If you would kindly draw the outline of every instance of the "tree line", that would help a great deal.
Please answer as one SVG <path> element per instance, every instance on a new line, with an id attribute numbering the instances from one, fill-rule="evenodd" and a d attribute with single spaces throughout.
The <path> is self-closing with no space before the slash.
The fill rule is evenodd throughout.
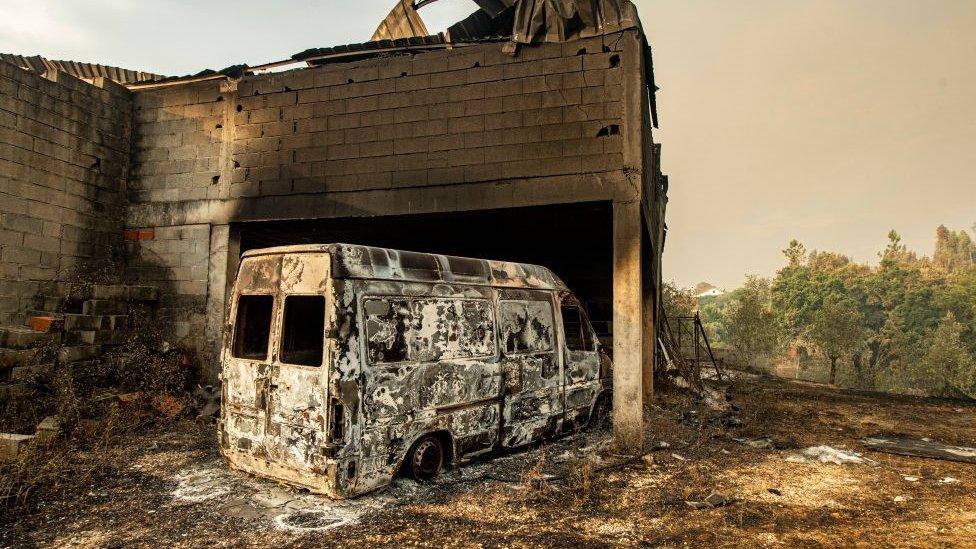
<path id="1" fill-rule="evenodd" d="M 857 388 L 958 398 L 976 398 L 976 243 L 967 231 L 938 227 L 933 257 L 921 257 L 906 248 L 897 232 L 891 231 L 877 265 L 865 265 L 836 252 L 809 250 L 794 239 L 783 252 L 787 263 L 770 279 L 750 275 L 744 286 L 721 296 L 696 299 L 690 291 L 667 284 L 665 291 L 665 307 L 670 316 L 688 315 L 699 309 L 705 328 L 717 347 L 726 347 L 740 364 L 756 367 L 795 359 L 799 366 L 822 370 L 824 381 Z"/>

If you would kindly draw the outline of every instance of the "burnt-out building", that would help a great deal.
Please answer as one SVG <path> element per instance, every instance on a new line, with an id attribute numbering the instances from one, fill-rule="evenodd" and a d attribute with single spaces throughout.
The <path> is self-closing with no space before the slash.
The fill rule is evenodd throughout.
<path id="1" fill-rule="evenodd" d="M 428 35 L 415 10 L 430 2 L 400 2 L 368 43 L 310 49 L 278 63 L 172 78 L 102 67 L 99 74 L 81 74 L 75 66 L 39 68 L 0 62 L 0 176 L 5 182 L 0 193 L 17 204 L 3 211 L 0 246 L 5 285 L 0 288 L 0 313 L 7 324 L 25 322 L 35 293 L 91 259 L 119 248 L 126 281 L 159 287 L 158 317 L 173 341 L 194 349 L 205 372 L 216 379 L 228 291 L 243 252 L 275 245 L 339 242 L 537 264 L 551 268 L 580 298 L 614 359 L 615 428 L 625 446 L 639 446 L 642 402 L 651 391 L 665 226 L 666 183 L 651 132 L 656 123 L 652 56 L 632 3 L 619 0 L 482 0 L 478 11 L 443 34 Z"/>

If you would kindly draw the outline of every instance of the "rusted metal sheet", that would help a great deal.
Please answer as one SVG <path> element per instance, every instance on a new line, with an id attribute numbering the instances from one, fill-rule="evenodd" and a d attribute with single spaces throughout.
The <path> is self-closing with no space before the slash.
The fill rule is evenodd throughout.
<path id="1" fill-rule="evenodd" d="M 546 42 L 562 42 L 609 34 L 632 28 L 640 28 L 640 22 L 635 5 L 628 0 L 519 0 L 515 6 L 514 24 L 511 36 L 513 41 L 521 43 Z"/>
<path id="2" fill-rule="evenodd" d="M 233 296 L 223 354 L 224 405 L 221 426 L 221 448 L 233 466 L 338 497 L 354 496 L 386 485 L 397 474 L 415 441 L 432 433 L 445 443 L 450 463 L 497 448 L 518 446 L 573 429 L 590 416 L 610 371 L 602 367 L 595 337 L 586 322 L 587 351 L 569 350 L 562 325 L 561 306 L 577 302 L 554 274 L 537 266 L 336 244 L 256 250 L 245 254 Z M 325 347 L 320 365 L 293 365 L 282 362 L 282 350 L 295 343 L 287 324 L 289 299 L 325 296 L 325 324 L 317 344 Z M 252 332 L 268 323 L 245 317 L 253 311 L 271 317 L 266 346 Z M 248 299 L 266 299 L 253 306 Z"/>
<path id="3" fill-rule="evenodd" d="M 378 27 L 371 39 L 372 41 L 387 40 L 427 36 L 429 34 L 425 25 L 415 8 L 412 0 L 400 0 Z"/>

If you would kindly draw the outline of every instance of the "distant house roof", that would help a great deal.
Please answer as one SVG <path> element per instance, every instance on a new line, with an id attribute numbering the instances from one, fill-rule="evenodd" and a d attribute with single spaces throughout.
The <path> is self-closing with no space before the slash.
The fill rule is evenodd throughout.
<path id="1" fill-rule="evenodd" d="M 725 292 L 706 282 L 700 282 L 695 287 L 693 291 L 695 297 L 707 297 L 723 295 Z"/>
<path id="2" fill-rule="evenodd" d="M 44 73 L 51 70 L 56 70 L 83 79 L 92 79 L 98 77 L 103 77 L 121 84 L 125 84 L 142 81 L 149 81 L 162 80 L 164 76 L 148 72 L 131 70 L 112 66 L 61 60 L 50 60 L 40 56 L 34 56 L 26 57 L 21 55 L 0 53 L 0 59 L 18 66 L 24 69 L 39 73 Z"/>

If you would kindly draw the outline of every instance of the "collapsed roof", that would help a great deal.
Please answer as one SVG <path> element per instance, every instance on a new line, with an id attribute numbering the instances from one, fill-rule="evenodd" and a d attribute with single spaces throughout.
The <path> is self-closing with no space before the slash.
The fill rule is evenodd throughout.
<path id="1" fill-rule="evenodd" d="M 634 4 L 628 0 L 474 0 L 479 6 L 478 10 L 463 20 L 449 27 L 446 39 L 451 42 L 475 41 L 496 38 L 506 38 L 515 43 L 560 42 L 612 33 L 639 26 L 639 19 Z M 381 24 L 374 35 L 372 40 L 411 38 L 426 35 L 427 30 L 417 10 L 438 0 L 400 0 Z"/>
<path id="2" fill-rule="evenodd" d="M 300 63 L 310 66 L 353 61 L 387 55 L 403 55 L 438 49 L 453 48 L 487 42 L 502 42 L 504 50 L 514 55 L 520 45 L 547 42 L 562 42 L 611 34 L 641 26 L 636 8 L 630 0 L 473 0 L 478 6 L 478 10 L 448 28 L 446 32 L 430 35 L 417 10 L 438 0 L 397 0 L 396 4 L 374 33 L 369 42 L 305 50 L 282 60 L 255 66 L 238 64 L 219 70 L 207 69 L 191 75 L 167 77 L 151 73 L 97 65 L 4 55 L 3 58 L 29 70 L 44 72 L 54 68 L 82 78 L 104 76 L 135 90 L 225 78 L 234 79 Z M 650 49 L 645 40 L 644 51 L 653 127 L 658 126 L 652 59 Z"/>
<path id="3" fill-rule="evenodd" d="M 50 60 L 40 56 L 25 57 L 20 55 L 0 53 L 0 60 L 16 65 L 26 70 L 42 74 L 54 70 L 68 74 L 77 78 L 90 80 L 99 77 L 103 77 L 121 84 L 146 81 L 157 81 L 163 79 L 163 76 L 149 72 L 131 70 L 112 66 L 61 60 Z"/>

